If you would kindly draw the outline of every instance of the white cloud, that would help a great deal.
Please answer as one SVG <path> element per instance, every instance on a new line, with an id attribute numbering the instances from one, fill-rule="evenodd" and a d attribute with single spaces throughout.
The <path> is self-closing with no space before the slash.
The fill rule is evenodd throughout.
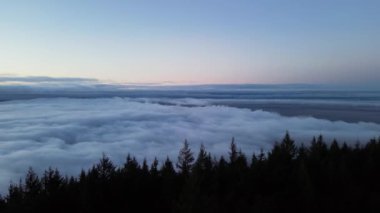
<path id="1" fill-rule="evenodd" d="M 236 141 L 245 153 L 249 154 L 262 148 L 267 149 L 271 148 L 273 141 L 280 141 L 287 129 L 297 141 L 309 142 L 313 136 L 322 134 L 329 140 L 335 138 L 353 143 L 358 140 L 365 142 L 371 138 L 379 136 L 380 125 L 372 123 L 356 123 L 334 122 L 307 117 L 285 117 L 278 114 L 261 111 L 253 111 L 221 106 L 187 107 L 175 105 L 162 105 L 146 102 L 138 102 L 131 99 L 119 98 L 78 99 L 58 98 L 0 102 L 0 174 L 0 191 L 4 192 L 8 185 L 10 180 L 16 181 L 24 175 L 29 166 L 33 166 L 37 171 L 41 171 L 49 166 L 57 167 L 67 174 L 78 174 L 81 168 L 88 168 L 100 158 L 103 151 L 116 163 L 121 164 L 129 152 L 140 159 L 147 157 L 150 161 L 155 155 L 161 159 L 169 155 L 174 161 L 184 139 L 188 139 L 193 150 L 197 153 L 200 143 L 204 143 L 207 149 L 216 155 L 227 153 L 231 138 L 235 137 Z"/>

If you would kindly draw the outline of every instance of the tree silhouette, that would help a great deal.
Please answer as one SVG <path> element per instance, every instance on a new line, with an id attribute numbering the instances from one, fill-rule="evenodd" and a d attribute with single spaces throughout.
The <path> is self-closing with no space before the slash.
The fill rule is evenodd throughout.
<path id="1" fill-rule="evenodd" d="M 158 171 L 158 163 L 159 165 L 158 160 L 157 158 L 154 158 L 153 162 L 152 162 L 150 170 L 150 174 L 154 176 L 157 176 L 159 172 Z"/>
<path id="2" fill-rule="evenodd" d="M 82 170 L 78 176 L 62 176 L 58 169 L 48 168 L 42 175 L 40 179 L 31 167 L 25 177 L 17 184 L 11 183 L 7 194 L 4 198 L 0 196 L 0 212 L 167 212 L 316 212 L 380 212 L 380 183 L 380 138 L 374 138 L 364 145 L 351 146 L 334 140 L 329 144 L 325 142 L 322 136 L 313 139 L 310 145 L 297 145 L 287 132 L 280 144 L 276 143 L 271 150 L 257 152 L 252 155 L 251 165 L 247 164 L 246 155 L 238 149 L 233 138 L 228 154 L 229 161 L 222 154 L 218 161 L 201 145 L 195 160 L 186 140 L 179 153 L 177 166 L 178 170 L 174 169 L 172 162 L 168 156 L 160 167 L 156 158 L 149 167 L 146 160 L 139 162 L 129 154 L 124 164 L 120 166 L 114 165 L 110 159 L 104 154 L 98 163 L 88 170 Z"/>
<path id="3" fill-rule="evenodd" d="M 114 174 L 115 172 L 116 167 L 115 167 L 110 159 L 103 153 L 103 155 L 99 162 L 96 166 L 96 170 L 97 170 L 99 174 L 99 178 L 105 180 L 110 180 Z"/>
<path id="4" fill-rule="evenodd" d="M 176 173 L 174 169 L 173 165 L 170 159 L 168 158 L 170 157 L 167 157 L 164 163 L 161 168 L 161 173 L 163 177 L 174 176 Z"/>
<path id="5" fill-rule="evenodd" d="M 238 153 L 237 148 L 236 146 L 234 136 L 231 141 L 230 148 L 229 156 L 230 160 L 230 163 L 233 164 L 235 163 L 238 157 Z"/>
<path id="6" fill-rule="evenodd" d="M 184 147 L 180 149 L 178 157 L 177 168 L 179 168 L 182 175 L 186 176 L 185 177 L 189 176 L 189 175 L 191 171 L 192 162 L 194 161 L 193 153 L 192 153 L 188 143 L 187 140 L 185 140 L 183 146 Z"/>
<path id="7" fill-rule="evenodd" d="M 211 170 L 212 164 L 211 160 L 211 156 L 207 153 L 203 144 L 201 144 L 199 152 L 196 160 L 193 166 L 193 172 L 198 174 L 200 175 L 205 172 Z"/>

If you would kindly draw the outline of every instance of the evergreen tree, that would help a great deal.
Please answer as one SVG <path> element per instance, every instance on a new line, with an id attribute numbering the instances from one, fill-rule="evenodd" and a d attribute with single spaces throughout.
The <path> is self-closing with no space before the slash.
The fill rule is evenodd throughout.
<path id="1" fill-rule="evenodd" d="M 25 178 L 25 194 L 26 196 L 31 198 L 36 197 L 40 194 L 42 189 L 42 186 L 41 182 L 39 178 L 32 168 L 33 167 L 30 167 Z"/>
<path id="2" fill-rule="evenodd" d="M 144 158 L 143 163 L 141 168 L 142 172 L 143 175 L 146 176 L 149 174 L 149 169 L 146 158 Z"/>
<path id="3" fill-rule="evenodd" d="M 193 153 L 192 153 L 188 143 L 186 139 L 184 142 L 184 144 L 179 153 L 177 165 L 177 168 L 179 168 L 182 175 L 183 175 L 186 177 L 190 174 L 191 170 L 192 163 L 194 160 Z"/>
<path id="4" fill-rule="evenodd" d="M 290 160 L 295 158 L 297 151 L 294 140 L 290 138 L 289 132 L 286 132 L 286 133 L 283 139 L 281 145 L 280 143 L 280 147 L 284 155 L 284 157 L 288 158 Z"/>
<path id="5" fill-rule="evenodd" d="M 102 157 L 99 162 L 96 166 L 96 170 L 98 171 L 99 175 L 100 178 L 104 180 L 110 180 L 113 176 L 115 174 L 115 170 L 116 168 L 113 164 L 111 160 L 103 153 Z"/>
<path id="6" fill-rule="evenodd" d="M 174 168 L 173 164 L 169 158 L 170 157 L 167 157 L 164 163 L 161 168 L 161 173 L 163 177 L 170 177 L 175 175 L 176 173 L 174 169 Z"/>
<path id="7" fill-rule="evenodd" d="M 159 163 L 157 158 L 155 157 L 152 163 L 150 170 L 150 174 L 154 176 L 157 176 L 158 174 L 158 165 Z"/>
<path id="8" fill-rule="evenodd" d="M 239 150 L 237 159 L 236 160 L 236 168 L 240 171 L 242 172 L 243 171 L 248 168 L 247 158 L 244 153 L 240 150 Z"/>
<path id="9" fill-rule="evenodd" d="M 139 165 L 135 157 L 131 157 L 130 153 L 129 155 L 128 153 L 126 160 L 126 161 L 123 168 L 121 169 L 123 170 L 125 174 L 130 175 L 135 175 L 137 174 L 139 169 L 140 169 Z"/>
<path id="10" fill-rule="evenodd" d="M 207 153 L 203 144 L 201 144 L 199 152 L 196 160 L 193 167 L 193 171 L 197 173 L 197 174 L 201 174 L 205 172 L 207 170 L 211 170 L 211 166 L 212 166 L 210 155 Z"/>
<path id="11" fill-rule="evenodd" d="M 236 146 L 234 136 L 231 141 L 230 148 L 229 156 L 230 160 L 230 164 L 234 164 L 236 161 L 238 157 L 238 153 L 237 148 Z"/>
<path id="12" fill-rule="evenodd" d="M 64 184 L 64 179 L 60 174 L 58 170 L 58 169 L 53 170 L 50 166 L 49 169 L 45 171 L 41 181 L 42 182 L 44 191 L 47 195 L 48 196 L 57 194 L 60 191 Z"/>
<path id="13" fill-rule="evenodd" d="M 4 198 L 0 195 L 0 212 L 3 212 L 5 210 L 6 206 L 6 202 Z"/>
<path id="14" fill-rule="evenodd" d="M 24 198 L 25 211 L 33 211 L 34 209 L 37 211 L 41 211 L 42 206 L 37 203 L 40 202 L 42 189 L 42 185 L 40 180 L 39 178 L 32 168 L 33 167 L 30 167 L 26 175 L 25 179 L 24 194 L 25 194 Z M 34 201 L 39 201 L 37 202 Z"/>
<path id="15" fill-rule="evenodd" d="M 8 189 L 8 194 L 5 199 L 6 200 L 7 208 L 11 212 L 22 212 L 25 200 L 25 192 L 22 185 L 21 180 L 20 180 L 18 185 L 13 183 L 11 183 Z"/>

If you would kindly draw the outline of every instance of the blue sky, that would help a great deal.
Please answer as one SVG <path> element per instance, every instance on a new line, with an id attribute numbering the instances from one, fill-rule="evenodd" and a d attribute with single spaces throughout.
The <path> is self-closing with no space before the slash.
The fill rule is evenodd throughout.
<path id="1" fill-rule="evenodd" d="M 274 0 L 238 0 L 232 1 L 218 0 L 150 0 L 121 1 L 111 0 L 45 0 L 3 0 L 0 6 L 0 74 L 5 75 L 95 78 L 106 81 L 141 83 L 158 83 L 162 82 L 183 83 L 297 83 L 363 84 L 374 83 L 380 81 L 380 1 L 358 0 Z"/>

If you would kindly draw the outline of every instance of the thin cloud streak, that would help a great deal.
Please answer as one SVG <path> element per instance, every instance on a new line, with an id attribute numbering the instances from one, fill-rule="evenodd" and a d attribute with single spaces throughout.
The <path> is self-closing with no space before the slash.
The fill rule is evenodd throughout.
<path id="1" fill-rule="evenodd" d="M 0 76 L 0 82 L 31 82 L 35 83 L 54 82 L 60 82 L 65 83 L 72 82 L 70 83 L 77 82 L 75 83 L 82 82 L 98 82 L 98 80 L 90 78 L 69 78 L 71 77 L 61 78 L 63 77 L 58 78 L 43 76 L 26 76 L 22 77 L 18 76 Z"/>

